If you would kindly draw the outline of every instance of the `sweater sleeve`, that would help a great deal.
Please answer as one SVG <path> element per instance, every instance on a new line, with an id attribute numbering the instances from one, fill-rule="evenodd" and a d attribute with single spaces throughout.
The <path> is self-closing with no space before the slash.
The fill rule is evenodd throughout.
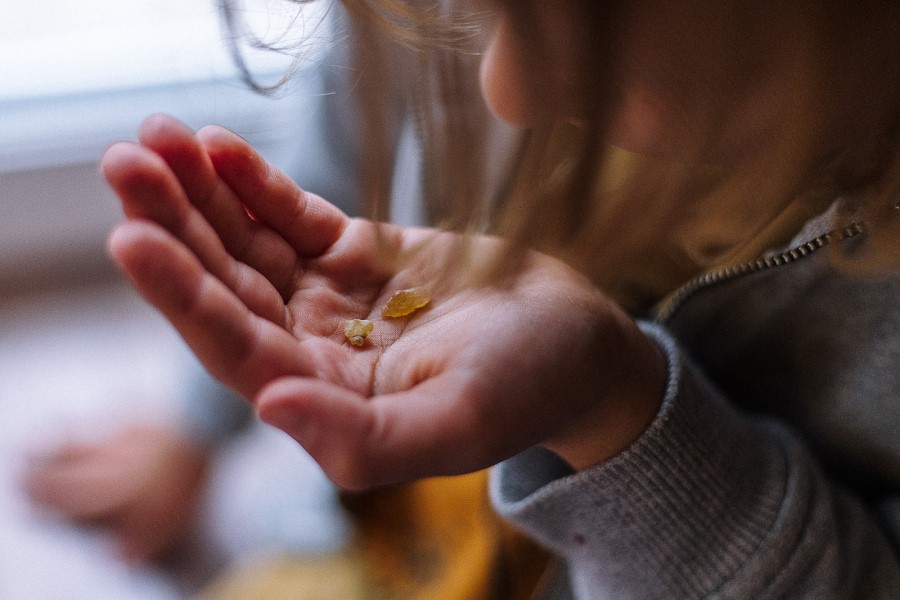
<path id="1" fill-rule="evenodd" d="M 810 453 L 780 423 L 740 414 L 695 370 L 666 330 L 648 323 L 643 330 L 657 340 L 668 356 L 669 376 L 666 397 L 656 418 L 646 432 L 618 457 L 576 474 L 558 456 L 537 447 L 494 467 L 491 483 L 491 495 L 498 512 L 559 555 L 567 564 L 574 598 L 900 598 L 900 565 L 886 537 L 862 506 L 830 484 L 817 467 Z"/>

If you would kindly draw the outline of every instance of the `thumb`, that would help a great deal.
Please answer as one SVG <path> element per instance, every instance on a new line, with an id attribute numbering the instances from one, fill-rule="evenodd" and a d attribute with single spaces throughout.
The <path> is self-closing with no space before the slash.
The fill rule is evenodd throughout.
<path id="1" fill-rule="evenodd" d="M 465 410 L 473 404 L 451 393 L 453 387 L 445 385 L 438 377 L 404 392 L 367 397 L 348 389 L 317 379 L 293 377 L 277 380 L 262 390 L 255 402 L 260 417 L 263 421 L 284 431 L 298 442 L 319 464 L 332 481 L 342 488 L 354 490 L 415 479 L 423 476 L 459 474 L 480 469 L 493 462 L 484 452 L 484 428 L 478 423 L 480 411 Z"/>

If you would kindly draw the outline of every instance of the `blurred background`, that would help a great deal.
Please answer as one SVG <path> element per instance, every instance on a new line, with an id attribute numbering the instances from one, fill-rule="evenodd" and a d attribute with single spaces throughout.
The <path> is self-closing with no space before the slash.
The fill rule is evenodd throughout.
<path id="1" fill-rule="evenodd" d="M 302 61 L 291 83 L 271 97 L 249 91 L 230 58 L 213 0 L 43 0 L 39 2 L 0 0 L 0 532 L 0 599 L 180 599 L 205 566 L 238 555 L 247 556 L 278 544 L 312 552 L 329 551 L 343 544 L 348 532 L 334 501 L 334 493 L 317 468 L 295 444 L 260 425 L 235 442 L 215 463 L 203 521 L 205 546 L 197 551 L 195 564 L 182 565 L 182 572 L 121 562 L 103 531 L 74 525 L 28 503 L 19 481 L 28 462 L 66 441 L 100 436 L 131 419 L 170 419 L 192 358 L 173 331 L 125 285 L 105 255 L 105 237 L 120 217 L 118 204 L 99 176 L 98 159 L 106 147 L 118 139 L 132 139 L 141 120 L 154 112 L 169 112 L 195 128 L 210 123 L 222 124 L 249 139 L 270 161 L 298 179 L 320 171 L 330 151 L 319 124 L 322 100 L 331 94 L 318 69 L 330 32 L 316 2 L 297 16 L 297 5 L 279 0 L 244 2 L 245 18 L 262 38 L 278 42 L 305 39 Z M 252 73 L 265 84 L 278 80 L 294 59 L 274 52 L 247 53 Z"/>

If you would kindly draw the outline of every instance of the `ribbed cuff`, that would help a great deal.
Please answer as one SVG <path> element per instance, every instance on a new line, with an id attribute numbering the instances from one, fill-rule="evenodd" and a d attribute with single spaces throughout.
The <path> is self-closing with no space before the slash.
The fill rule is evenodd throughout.
<path id="1" fill-rule="evenodd" d="M 786 489 L 787 467 L 783 449 L 734 411 L 684 360 L 674 341 L 658 326 L 643 325 L 644 332 L 656 339 L 669 358 L 669 382 L 660 411 L 648 429 L 623 453 L 596 467 L 574 474 L 559 458 L 544 449 L 531 449 L 495 467 L 490 487 L 497 511 L 568 560 L 577 597 L 593 597 L 587 587 L 598 581 L 622 598 L 639 589 L 643 597 L 691 597 L 718 589 L 757 550 L 778 517 Z"/>

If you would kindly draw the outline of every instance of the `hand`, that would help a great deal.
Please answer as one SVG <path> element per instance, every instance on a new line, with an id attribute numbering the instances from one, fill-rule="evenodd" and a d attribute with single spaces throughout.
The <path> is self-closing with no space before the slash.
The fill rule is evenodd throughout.
<path id="1" fill-rule="evenodd" d="M 207 453 L 190 442 L 175 430 L 151 426 L 131 426 L 107 440 L 91 443 L 76 443 L 65 446 L 48 456 L 35 461 L 25 474 L 25 489 L 33 501 L 78 522 L 108 528 L 117 539 L 125 560 L 145 561 L 161 557 L 183 540 L 191 528 L 205 481 Z"/>
<path id="2" fill-rule="evenodd" d="M 664 369 L 659 352 L 619 310 L 581 276 L 557 260 L 538 254 L 528 254 L 522 273 L 507 287 L 472 287 L 451 267 L 458 236 L 426 229 L 405 229 L 349 218 L 322 199 L 305 192 L 264 162 L 243 140 L 222 128 L 204 128 L 196 134 L 167 117 L 151 117 L 141 128 L 138 144 L 118 143 L 103 158 L 104 173 L 122 201 L 128 220 L 111 235 L 110 252 L 145 297 L 167 316 L 211 373 L 253 401 L 261 417 L 296 438 L 339 486 L 359 488 L 431 475 L 463 473 L 489 466 L 535 444 L 545 444 L 581 469 L 620 451 L 640 433 L 655 413 L 662 395 Z M 380 317 L 380 309 L 395 290 L 421 285 L 432 288 L 432 303 L 412 316 L 394 320 Z M 351 346 L 341 333 L 345 319 L 370 318 L 377 326 L 364 347 Z M 493 250 L 497 241 L 478 237 L 474 256 Z M 412 253 L 414 261 L 397 259 Z"/>

